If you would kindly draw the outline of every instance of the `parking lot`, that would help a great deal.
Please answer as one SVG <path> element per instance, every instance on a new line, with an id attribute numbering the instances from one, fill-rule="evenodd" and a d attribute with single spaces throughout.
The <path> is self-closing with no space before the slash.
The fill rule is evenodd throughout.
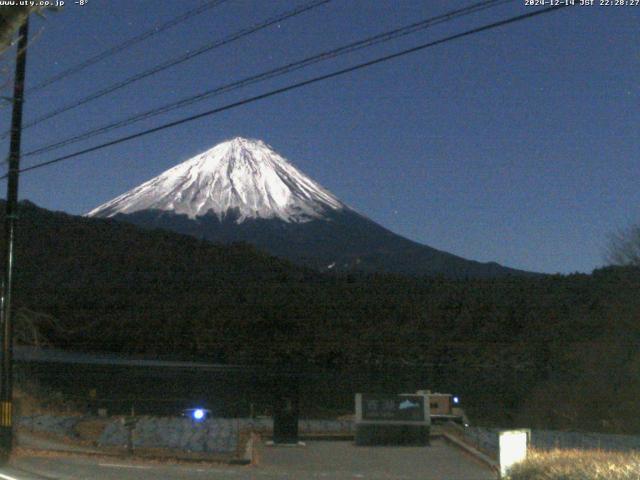
<path id="1" fill-rule="evenodd" d="M 339 479 L 349 479 L 362 478 L 366 479 L 459 480 L 473 480 L 496 479 L 496 474 L 483 464 L 442 440 L 436 439 L 427 447 L 357 447 L 352 442 L 324 441 L 310 441 L 303 447 L 273 447 L 265 446 L 261 449 L 260 470 L 271 478 L 314 479 L 322 478 Z"/>
<path id="2" fill-rule="evenodd" d="M 339 480 L 367 479 L 376 480 L 388 479 L 401 480 L 494 480 L 498 476 L 483 464 L 442 440 L 434 440 L 430 447 L 356 447 L 352 442 L 338 441 L 309 441 L 305 446 L 295 447 L 262 445 L 258 447 L 259 461 L 257 465 L 240 466 L 179 462 L 108 458 L 99 456 L 42 454 L 19 454 L 9 467 L 0 469 L 0 476 L 12 480 L 42 480 L 54 478 L 61 480 L 76 480 L 90 478 L 96 480 L 139 480 L 161 478 L 169 480 L 188 479 L 279 480 L 283 479 L 308 480 L 322 479 Z"/>

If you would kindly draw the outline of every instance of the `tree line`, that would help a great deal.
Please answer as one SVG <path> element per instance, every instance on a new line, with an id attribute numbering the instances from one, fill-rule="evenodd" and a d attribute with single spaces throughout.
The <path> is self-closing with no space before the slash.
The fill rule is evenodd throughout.
<path id="1" fill-rule="evenodd" d="M 22 342 L 33 342 L 35 328 L 39 343 L 74 350 L 120 352 L 241 364 L 278 365 L 329 372 L 377 369 L 400 373 L 407 370 L 424 372 L 434 390 L 460 392 L 470 414 L 478 423 L 603 431 L 634 432 L 640 430 L 640 409 L 636 400 L 640 392 L 640 268 L 631 266 L 603 268 L 587 274 L 455 280 L 440 277 L 418 278 L 378 274 L 326 275 L 271 257 L 243 244 L 222 246 L 164 231 L 148 231 L 114 221 L 82 218 L 50 212 L 23 202 L 17 240 L 15 304 L 23 319 Z"/>

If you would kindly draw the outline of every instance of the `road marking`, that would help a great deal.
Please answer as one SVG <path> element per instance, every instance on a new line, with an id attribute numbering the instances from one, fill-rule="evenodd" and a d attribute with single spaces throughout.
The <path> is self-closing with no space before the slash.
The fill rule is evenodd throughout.
<path id="1" fill-rule="evenodd" d="M 148 466 L 131 465 L 123 464 L 118 464 L 102 463 L 97 464 L 101 467 L 122 468 L 144 469 L 149 469 L 152 467 Z"/>

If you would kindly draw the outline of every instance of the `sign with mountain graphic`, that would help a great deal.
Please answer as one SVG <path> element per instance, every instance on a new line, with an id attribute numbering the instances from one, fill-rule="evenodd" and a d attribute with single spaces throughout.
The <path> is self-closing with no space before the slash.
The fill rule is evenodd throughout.
<path id="1" fill-rule="evenodd" d="M 425 406 L 424 397 L 420 395 L 389 395 L 363 394 L 362 399 L 362 420 L 369 421 L 409 421 L 424 422 L 425 418 Z"/>

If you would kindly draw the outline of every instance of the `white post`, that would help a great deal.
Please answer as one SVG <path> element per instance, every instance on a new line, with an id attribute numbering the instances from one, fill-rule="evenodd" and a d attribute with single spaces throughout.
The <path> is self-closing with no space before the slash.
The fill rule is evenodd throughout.
<path id="1" fill-rule="evenodd" d="M 526 459 L 528 444 L 528 439 L 530 435 L 530 430 L 522 429 L 524 430 L 513 430 L 500 432 L 499 437 L 499 452 L 500 474 L 501 478 L 506 477 L 508 469 L 515 464 Z"/>

